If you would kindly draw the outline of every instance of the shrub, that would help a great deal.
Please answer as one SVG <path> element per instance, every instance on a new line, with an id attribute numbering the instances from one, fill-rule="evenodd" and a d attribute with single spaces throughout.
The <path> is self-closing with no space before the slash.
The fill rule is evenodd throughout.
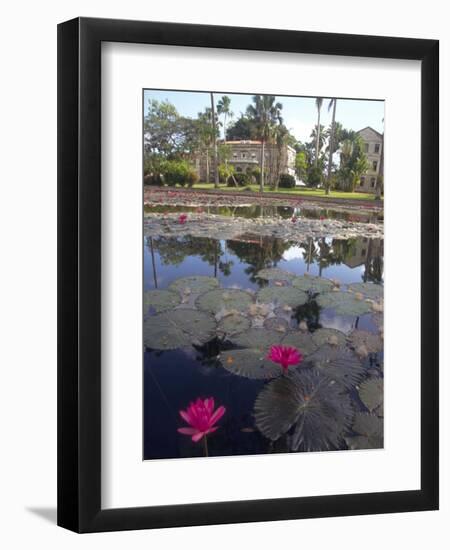
<path id="1" fill-rule="evenodd" d="M 223 164 L 219 164 L 218 168 L 219 176 L 219 181 L 222 183 L 228 182 L 229 178 L 234 174 L 235 170 L 234 171 L 234 166 L 230 164 L 226 164 L 222 163 Z"/>
<path id="2" fill-rule="evenodd" d="M 160 173 L 150 173 L 150 174 L 146 174 L 144 177 L 144 185 L 150 185 L 159 186 L 163 185 L 163 181 Z"/>
<path id="3" fill-rule="evenodd" d="M 308 187 L 316 187 L 322 183 L 322 177 L 323 179 L 322 170 L 320 166 L 316 166 L 312 165 L 308 171 L 307 178 L 307 182 Z"/>
<path id="4" fill-rule="evenodd" d="M 260 168 L 257 166 L 255 167 L 247 169 L 251 179 L 252 183 L 260 185 L 261 176 L 261 172 Z M 267 171 L 265 171 L 265 174 L 267 174 Z"/>
<path id="5" fill-rule="evenodd" d="M 237 172 L 237 173 L 233 175 L 236 181 L 239 186 L 247 186 L 251 184 L 251 177 L 249 174 L 242 172 Z M 227 184 L 228 187 L 233 187 L 234 183 L 231 178 L 229 178 Z"/>
<path id="6" fill-rule="evenodd" d="M 294 188 L 295 186 L 295 177 L 289 174 L 285 173 L 284 173 L 280 175 L 279 180 L 279 184 L 278 184 L 280 188 Z"/>
<path id="7" fill-rule="evenodd" d="M 164 182 L 171 186 L 178 184 L 182 186 L 187 185 L 191 188 L 198 180 L 198 176 L 194 168 L 186 161 L 178 161 L 173 160 L 165 162 L 162 171 L 164 179 Z"/>

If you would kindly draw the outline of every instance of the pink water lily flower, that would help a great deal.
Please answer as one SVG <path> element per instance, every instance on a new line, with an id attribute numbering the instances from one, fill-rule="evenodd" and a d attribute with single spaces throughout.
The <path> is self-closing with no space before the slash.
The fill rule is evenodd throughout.
<path id="1" fill-rule="evenodd" d="M 280 345 L 272 345 L 266 358 L 276 363 L 280 364 L 285 372 L 287 371 L 289 366 L 293 365 L 297 365 L 303 361 L 303 357 L 299 350 L 293 347 Z"/>
<path id="2" fill-rule="evenodd" d="M 215 425 L 225 413 L 227 409 L 223 406 L 219 406 L 214 412 L 214 397 L 204 399 L 198 398 L 197 400 L 189 404 L 187 410 L 180 410 L 179 414 L 187 423 L 190 427 L 179 428 L 178 432 L 182 434 L 191 436 L 193 442 L 198 442 L 206 435 L 214 432 L 219 428 Z"/>
<path id="3" fill-rule="evenodd" d="M 186 214 L 182 214 L 178 217 L 178 221 L 180 224 L 184 224 L 187 220 L 188 216 Z"/>

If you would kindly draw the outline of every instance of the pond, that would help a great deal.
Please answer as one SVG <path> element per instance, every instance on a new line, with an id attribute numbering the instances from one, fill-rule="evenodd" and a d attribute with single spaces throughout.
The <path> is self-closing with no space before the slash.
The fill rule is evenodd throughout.
<path id="1" fill-rule="evenodd" d="M 221 239 L 190 234 L 188 223 L 184 232 L 159 234 L 144 232 L 144 460 L 153 459 L 291 452 L 383 448 L 383 239 L 360 237 L 341 239 L 327 237 L 290 240 L 252 233 Z M 198 442 L 179 430 L 187 426 L 180 414 L 196 399 L 214 398 L 214 407 L 224 407 L 225 411 L 212 432 Z M 289 347 L 302 357 L 287 368 L 268 357 L 273 346 Z M 157 206 L 158 212 L 192 212 L 187 208 Z"/>

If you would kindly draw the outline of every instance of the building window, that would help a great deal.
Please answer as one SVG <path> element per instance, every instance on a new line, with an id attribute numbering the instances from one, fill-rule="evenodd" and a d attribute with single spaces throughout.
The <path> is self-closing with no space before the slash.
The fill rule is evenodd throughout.
<path id="1" fill-rule="evenodd" d="M 372 165 L 373 171 L 376 171 L 377 170 L 378 162 L 379 161 L 373 161 Z"/>
<path id="2" fill-rule="evenodd" d="M 367 143 L 364 144 L 365 152 L 367 153 L 369 150 L 369 144 Z"/>
<path id="3" fill-rule="evenodd" d="M 371 185 L 372 189 L 374 186 L 375 188 L 376 178 L 371 178 Z"/>
<path id="4" fill-rule="evenodd" d="M 375 153 L 379 153 L 380 151 L 380 145 L 381 144 L 377 143 L 375 145 L 374 151 Z"/>
<path id="5" fill-rule="evenodd" d="M 361 187 L 364 186 L 365 182 L 365 177 L 361 177 L 360 184 Z"/>
<path id="6" fill-rule="evenodd" d="M 366 249 L 362 249 L 361 254 L 363 256 L 367 255 L 366 254 Z"/>
<path id="7" fill-rule="evenodd" d="M 233 153 L 233 158 L 236 159 L 237 159 L 238 156 L 237 153 Z"/>
<path id="8" fill-rule="evenodd" d="M 236 172 L 242 172 L 242 168 L 239 166 L 237 167 L 236 168 Z"/>
<path id="9" fill-rule="evenodd" d="M 246 153 L 245 151 L 241 153 L 241 155 L 242 159 L 246 159 L 247 157 L 247 151 Z"/>

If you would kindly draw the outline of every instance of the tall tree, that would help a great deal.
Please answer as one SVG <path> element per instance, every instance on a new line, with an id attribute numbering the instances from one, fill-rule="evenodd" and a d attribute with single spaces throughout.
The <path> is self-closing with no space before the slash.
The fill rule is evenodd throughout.
<path id="1" fill-rule="evenodd" d="M 226 138 L 228 141 L 237 140 L 250 140 L 256 138 L 256 132 L 255 127 L 253 121 L 248 116 L 240 114 L 242 115 L 238 118 L 227 127 Z"/>
<path id="2" fill-rule="evenodd" d="M 219 178 L 218 165 L 217 142 L 217 138 L 216 119 L 214 99 L 214 95 L 211 91 L 210 95 L 211 103 L 211 120 L 213 136 L 214 166 L 214 187 L 217 188 L 219 187 Z"/>
<path id="3" fill-rule="evenodd" d="M 206 107 L 203 112 L 198 112 L 197 123 L 197 132 L 198 146 L 199 150 L 203 152 L 205 156 L 206 172 L 206 183 L 210 183 L 210 151 L 213 145 L 214 131 L 211 122 L 211 109 Z"/>
<path id="4" fill-rule="evenodd" d="M 380 160 L 379 173 L 377 177 L 376 184 L 375 200 L 381 200 L 382 187 L 383 183 L 384 171 L 384 131 L 382 135 L 381 151 Z M 384 123 L 384 118 L 383 121 Z"/>
<path id="5" fill-rule="evenodd" d="M 278 184 L 281 173 L 281 163 L 283 159 L 283 153 L 285 150 L 285 148 L 288 144 L 290 134 L 289 131 L 284 124 L 277 124 L 274 129 L 274 137 L 277 147 L 276 168 L 273 181 L 272 182 L 273 187 L 276 189 L 278 188 Z"/>
<path id="6" fill-rule="evenodd" d="M 320 129 L 321 127 L 320 122 L 320 118 L 321 110 L 323 102 L 323 98 L 318 96 L 315 100 L 315 104 L 317 109 L 318 114 L 317 119 L 317 128 L 316 143 L 316 147 L 315 164 L 317 168 L 319 156 L 320 134 Z"/>
<path id="7" fill-rule="evenodd" d="M 230 98 L 227 96 L 222 96 L 222 98 L 218 101 L 217 106 L 217 111 L 218 115 L 223 115 L 223 123 L 224 141 L 226 141 L 227 119 L 232 117 L 233 115 L 230 108 L 231 102 Z"/>
<path id="8" fill-rule="evenodd" d="M 261 142 L 260 177 L 260 192 L 262 193 L 264 189 L 265 151 L 266 142 L 270 139 L 273 129 L 277 122 L 281 124 L 282 120 L 281 116 L 282 104 L 275 101 L 275 96 L 269 95 L 255 95 L 253 98 L 253 104 L 247 107 L 247 114 L 254 122 L 257 134 Z"/>
<path id="9" fill-rule="evenodd" d="M 330 135 L 329 140 L 329 156 L 328 163 L 327 178 L 325 192 L 326 195 L 329 195 L 330 191 L 331 183 L 331 173 L 333 154 L 334 151 L 335 127 L 336 109 L 337 99 L 333 98 L 329 101 L 328 110 L 333 109 L 332 114 L 332 118 Z"/>

